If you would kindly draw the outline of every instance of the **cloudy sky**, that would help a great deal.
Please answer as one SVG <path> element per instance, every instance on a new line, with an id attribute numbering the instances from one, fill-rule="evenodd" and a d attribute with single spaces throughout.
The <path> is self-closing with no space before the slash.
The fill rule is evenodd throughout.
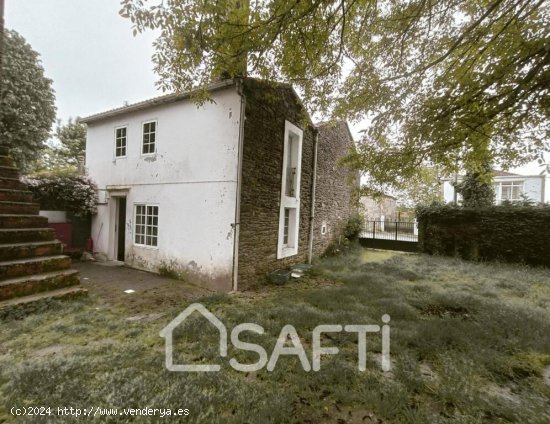
<path id="1" fill-rule="evenodd" d="M 65 120 L 70 116 L 83 116 L 121 105 L 126 101 L 131 102 L 142 100 L 159 94 L 154 85 L 156 78 L 152 69 L 151 57 L 154 34 L 148 33 L 133 37 L 130 22 L 118 16 L 119 4 L 118 0 L 5 0 L 5 27 L 18 31 L 41 56 L 46 75 L 52 80 L 56 95 L 59 118 Z"/>
<path id="2" fill-rule="evenodd" d="M 58 117 L 65 122 L 69 117 L 84 116 L 123 105 L 126 101 L 130 103 L 146 99 L 161 94 L 155 87 L 156 77 L 152 69 L 151 56 L 153 52 L 152 43 L 156 35 L 151 32 L 132 36 L 131 22 L 118 16 L 119 0 L 5 0 L 5 23 L 7 28 L 17 30 L 41 56 L 46 75 L 52 79 L 57 101 Z M 541 171 L 536 164 L 516 169 L 516 172 L 533 174 Z M 362 126 L 357 124 L 352 129 L 357 140 Z"/>

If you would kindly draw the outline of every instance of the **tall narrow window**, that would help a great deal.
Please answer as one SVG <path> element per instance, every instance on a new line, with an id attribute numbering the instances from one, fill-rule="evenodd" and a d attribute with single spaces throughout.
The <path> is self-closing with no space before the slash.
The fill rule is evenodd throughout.
<path id="1" fill-rule="evenodd" d="M 297 162 L 298 158 L 298 154 L 297 149 L 298 149 L 299 139 L 297 135 L 291 132 L 290 132 L 288 136 L 288 140 L 286 164 L 286 196 L 291 197 L 296 197 Z"/>
<path id="2" fill-rule="evenodd" d="M 127 141 L 127 127 L 120 127 L 115 129 L 115 157 L 126 157 Z"/>
<path id="3" fill-rule="evenodd" d="M 285 208 L 284 211 L 284 225 L 283 240 L 283 244 L 287 246 L 288 246 L 289 236 L 289 230 L 290 212 L 290 208 Z"/>
<path id="4" fill-rule="evenodd" d="M 143 204 L 135 206 L 135 222 L 134 241 L 136 245 L 155 247 L 158 245 L 158 217 L 159 207 L 155 205 L 148 205 Z"/>
<path id="5" fill-rule="evenodd" d="M 156 133 L 157 121 L 151 121 L 149 122 L 143 123 L 143 137 L 142 150 L 142 154 L 150 154 L 155 153 L 156 149 Z"/>
<path id="6" fill-rule="evenodd" d="M 286 120 L 285 124 L 284 147 L 282 174 L 281 200 L 280 205 L 279 235 L 277 257 L 278 259 L 298 254 L 299 224 L 300 196 L 301 162 L 303 131 Z"/>

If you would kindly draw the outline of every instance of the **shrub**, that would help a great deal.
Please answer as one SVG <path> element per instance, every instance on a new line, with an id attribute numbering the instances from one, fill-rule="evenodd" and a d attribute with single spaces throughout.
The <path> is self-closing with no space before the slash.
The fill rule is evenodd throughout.
<path id="1" fill-rule="evenodd" d="M 517 262 L 535 265 L 550 266 L 550 207 L 540 206 L 505 205 L 482 208 L 462 208 L 451 205 L 417 208 L 417 214 L 419 225 L 419 250 L 426 253 L 460 257 L 471 260 L 499 260 L 507 262 Z"/>
<path id="2" fill-rule="evenodd" d="M 41 210 L 59 210 L 66 211 L 78 217 L 85 217 L 94 214 L 97 208 L 97 188 L 95 184 L 89 177 L 70 173 L 57 173 L 53 174 L 42 174 L 25 177 L 22 180 L 28 185 L 29 189 L 33 194 L 34 201 L 40 203 Z"/>
<path id="3" fill-rule="evenodd" d="M 360 214 L 353 214 L 348 220 L 344 226 L 342 235 L 347 239 L 351 241 L 357 240 L 363 228 L 364 223 L 363 218 Z"/>
<path id="4" fill-rule="evenodd" d="M 456 192 L 463 196 L 463 206 L 470 208 L 478 208 L 489 207 L 493 205 L 495 196 L 494 189 L 491 181 L 486 174 L 477 172 L 468 172 L 463 181 L 455 185 Z"/>
<path id="5" fill-rule="evenodd" d="M 350 251 L 355 245 L 356 247 L 359 235 L 363 229 L 363 220 L 362 216 L 358 214 L 351 215 L 341 229 L 341 236 L 334 239 L 332 241 L 326 249 L 323 256 L 336 256 Z"/>

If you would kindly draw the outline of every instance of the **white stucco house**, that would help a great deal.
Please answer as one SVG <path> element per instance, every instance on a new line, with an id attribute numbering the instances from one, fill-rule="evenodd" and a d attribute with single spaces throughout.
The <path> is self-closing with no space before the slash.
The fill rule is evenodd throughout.
<path id="1" fill-rule="evenodd" d="M 528 199 L 535 203 L 544 203 L 550 200 L 547 193 L 548 189 L 547 179 L 547 175 L 523 175 L 497 170 L 495 170 L 493 180 L 495 195 L 495 204 L 500 204 L 505 201 L 513 202 L 522 200 L 524 198 Z M 443 182 L 442 189 L 444 203 L 451 203 L 455 201 L 455 178 L 447 178 L 442 180 Z M 457 192 L 456 199 L 460 204 L 461 197 Z M 463 176 L 459 176 L 456 181 L 460 182 Z"/>
<path id="2" fill-rule="evenodd" d="M 353 143 L 347 124 L 315 127 L 291 86 L 251 79 L 231 79 L 214 83 L 209 88 L 212 100 L 199 107 L 191 98 L 192 93 L 171 94 L 89 116 L 80 120 L 87 124 L 86 171 L 99 188 L 99 203 L 97 215 L 93 217 L 91 233 L 95 251 L 136 268 L 154 271 L 164 268 L 192 274 L 209 287 L 226 290 L 253 286 L 271 271 L 299 262 L 304 262 L 322 251 L 336 234 L 336 229 L 351 213 L 346 171 L 339 170 L 336 163 Z"/>

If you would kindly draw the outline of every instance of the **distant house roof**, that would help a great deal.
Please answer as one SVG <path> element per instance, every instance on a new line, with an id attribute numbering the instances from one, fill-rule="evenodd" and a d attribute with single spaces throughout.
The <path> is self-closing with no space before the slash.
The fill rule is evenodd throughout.
<path id="1" fill-rule="evenodd" d="M 520 174 L 512 173 L 506 171 L 498 170 L 493 170 L 494 177 L 495 176 L 499 177 L 502 176 L 521 176 Z"/>
<path id="2" fill-rule="evenodd" d="M 493 170 L 492 173 L 493 173 L 493 177 L 511 177 L 528 178 L 532 178 L 539 177 L 542 175 L 526 175 L 514 173 L 509 172 L 500 170 Z M 441 178 L 442 181 L 452 181 L 456 179 L 457 177 L 460 181 L 464 178 L 464 174 L 461 174 L 456 177 L 454 176 Z"/>
<path id="3" fill-rule="evenodd" d="M 175 102 L 190 98 L 195 93 L 199 92 L 199 89 L 178 93 L 173 93 L 156 97 L 146 100 L 116 108 L 103 112 L 95 114 L 79 119 L 80 122 L 88 124 L 130 112 L 134 112 L 152 107 Z M 228 79 L 211 84 L 206 89 L 211 92 L 216 91 L 235 84 L 236 80 L 232 79 Z"/>

